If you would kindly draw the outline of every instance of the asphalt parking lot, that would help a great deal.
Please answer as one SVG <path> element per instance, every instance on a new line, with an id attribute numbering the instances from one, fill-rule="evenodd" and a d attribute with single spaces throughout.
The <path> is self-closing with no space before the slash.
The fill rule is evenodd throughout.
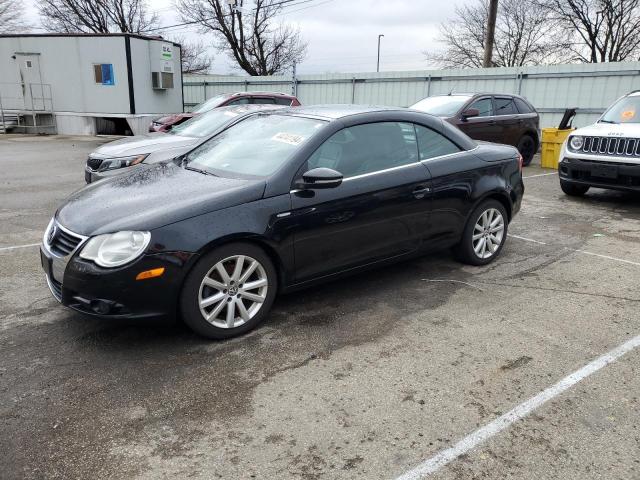
<path id="1" fill-rule="evenodd" d="M 589 363 L 640 335 L 640 196 L 593 189 L 583 200 L 564 196 L 554 172 L 535 165 L 524 169 L 526 190 L 522 210 L 510 227 L 511 235 L 499 260 L 484 268 L 461 266 L 446 252 L 278 298 L 270 319 L 254 332 L 232 341 L 213 342 L 197 337 L 180 324 L 92 320 L 59 306 L 49 293 L 40 266 L 37 244 L 55 208 L 66 196 L 83 185 L 83 165 L 88 153 L 107 138 L 9 136 L 0 138 L 0 420 L 0 470 L 3 478 L 77 478 L 372 479 L 419 478 L 417 467 L 431 468 L 430 479 L 640 479 L 640 348 L 629 347 L 609 363 L 497 430 L 485 429 L 482 438 L 469 435 L 531 399 Z M 458 447 L 447 462 L 438 463 L 439 454 Z"/>

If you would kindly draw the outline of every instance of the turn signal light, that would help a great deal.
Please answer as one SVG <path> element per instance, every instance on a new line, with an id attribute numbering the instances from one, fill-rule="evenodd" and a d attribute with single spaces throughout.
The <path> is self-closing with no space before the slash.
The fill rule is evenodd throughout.
<path id="1" fill-rule="evenodd" d="M 136 280 L 141 280 L 158 277 L 164 274 L 165 268 L 161 267 L 162 268 L 158 268 L 145 271 L 141 272 L 136 276 Z"/>

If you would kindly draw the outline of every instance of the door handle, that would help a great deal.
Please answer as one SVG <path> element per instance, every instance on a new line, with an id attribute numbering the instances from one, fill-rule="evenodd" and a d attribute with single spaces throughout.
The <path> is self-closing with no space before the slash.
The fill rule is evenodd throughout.
<path id="1" fill-rule="evenodd" d="M 421 199 L 425 197 L 427 193 L 428 193 L 432 190 L 428 187 L 424 186 L 419 186 L 414 189 L 412 193 L 415 198 L 417 199 Z"/>

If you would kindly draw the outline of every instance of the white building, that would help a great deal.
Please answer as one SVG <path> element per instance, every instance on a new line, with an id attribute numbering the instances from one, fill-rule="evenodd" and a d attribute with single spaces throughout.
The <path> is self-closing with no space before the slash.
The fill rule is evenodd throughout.
<path id="1" fill-rule="evenodd" d="M 66 134 L 104 134 L 145 133 L 152 117 L 162 114 L 183 111 L 181 60 L 181 45 L 155 37 L 127 34 L 20 34 L 16 35 L 0 35 L 0 133 L 5 125 L 18 131 L 32 131 Z"/>

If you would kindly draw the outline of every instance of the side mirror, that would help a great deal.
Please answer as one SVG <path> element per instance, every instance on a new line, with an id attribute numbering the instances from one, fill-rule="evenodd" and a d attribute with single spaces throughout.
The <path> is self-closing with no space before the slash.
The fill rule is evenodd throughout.
<path id="1" fill-rule="evenodd" d="M 480 111 L 478 109 L 474 108 L 469 108 L 462 112 L 462 119 L 465 120 L 472 117 L 476 117 L 480 115 Z"/>
<path id="2" fill-rule="evenodd" d="M 325 189 L 338 187 L 342 182 L 343 178 L 342 174 L 332 169 L 321 167 L 323 168 L 315 168 L 310 170 L 303 174 L 302 181 L 297 184 L 298 188 L 303 189 Z"/>

